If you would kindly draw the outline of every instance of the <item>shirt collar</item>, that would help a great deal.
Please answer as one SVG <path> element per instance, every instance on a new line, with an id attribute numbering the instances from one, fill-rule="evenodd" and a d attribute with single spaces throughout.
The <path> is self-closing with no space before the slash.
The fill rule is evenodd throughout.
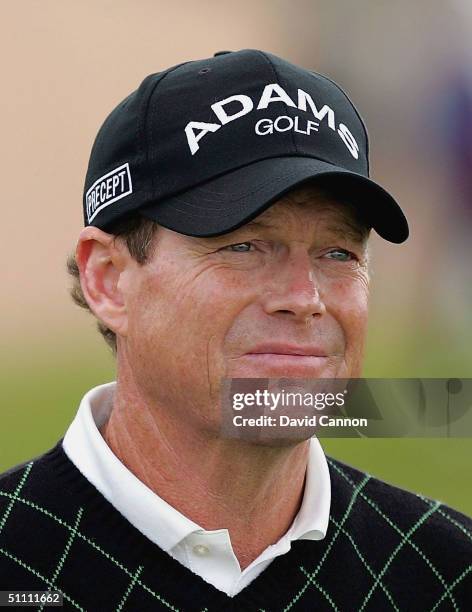
<path id="1" fill-rule="evenodd" d="M 125 518 L 147 537 L 165 551 L 169 551 L 185 538 L 193 533 L 209 533 L 185 516 L 155 493 L 135 476 L 115 455 L 102 437 L 99 429 L 109 418 L 113 405 L 113 397 L 116 385 L 115 381 L 92 388 L 86 393 L 81 401 L 76 415 L 66 432 L 63 441 L 63 448 L 69 458 L 83 474 Z M 325 537 L 328 525 L 331 499 L 331 488 L 329 471 L 325 455 L 318 439 L 314 436 L 310 441 L 309 455 L 303 500 L 300 509 L 291 526 L 282 539 L 289 541 L 303 539 L 319 540 Z"/>

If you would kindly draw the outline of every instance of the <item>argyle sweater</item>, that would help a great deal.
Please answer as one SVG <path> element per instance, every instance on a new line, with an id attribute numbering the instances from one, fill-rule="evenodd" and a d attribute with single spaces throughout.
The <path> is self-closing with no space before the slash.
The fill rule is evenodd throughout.
<path id="1" fill-rule="evenodd" d="M 64 610 L 148 612 L 160 610 L 192 612 L 353 611 L 427 611 L 472 610 L 472 519 L 439 502 L 390 485 L 338 460 L 327 456 L 332 488 L 330 521 L 326 537 L 319 541 L 295 540 L 290 551 L 278 557 L 246 587 L 233 597 L 228 596 L 182 565 L 152 542 L 123 517 L 81 473 L 65 454 L 61 440 L 47 452 L 0 475 L 0 590 L 59 590 L 63 593 Z"/>

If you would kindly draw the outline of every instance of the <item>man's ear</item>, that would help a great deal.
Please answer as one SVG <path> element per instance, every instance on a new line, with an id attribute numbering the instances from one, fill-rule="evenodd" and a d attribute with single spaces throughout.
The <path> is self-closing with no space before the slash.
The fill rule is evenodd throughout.
<path id="1" fill-rule="evenodd" d="M 114 236 L 103 231 L 96 227 L 88 226 L 81 231 L 76 248 L 76 260 L 80 273 L 80 280 L 84 296 L 96 317 L 115 333 L 122 336 L 126 336 L 127 330 L 127 314 L 125 300 L 119 283 L 120 277 L 130 257 L 128 251 L 120 241 L 114 240 Z"/>

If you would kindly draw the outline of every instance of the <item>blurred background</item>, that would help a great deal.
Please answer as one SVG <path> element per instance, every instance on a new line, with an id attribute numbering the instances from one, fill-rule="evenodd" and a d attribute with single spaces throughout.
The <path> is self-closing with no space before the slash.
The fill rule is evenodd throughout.
<path id="1" fill-rule="evenodd" d="M 288 0 L 169 2 L 150 0 L 21 0 L 3 5 L 0 30 L 2 170 L 1 342 L 0 471 L 49 449 L 63 435 L 74 416 L 82 395 L 91 387 L 114 379 L 114 361 L 90 316 L 71 303 L 65 262 L 82 226 L 82 187 L 92 142 L 105 116 L 149 74 L 183 61 L 211 56 L 218 50 L 260 48 L 332 77 L 348 92 L 366 120 L 371 140 L 372 176 L 398 198 L 410 221 L 411 237 L 404 245 L 394 245 L 373 237 L 373 273 L 369 331 L 364 377 L 472 377 L 472 257 L 472 3 L 468 0 L 356 0 Z M 399 486 L 439 499 L 472 516 L 472 439 L 426 440 L 321 440 L 325 452 Z"/>

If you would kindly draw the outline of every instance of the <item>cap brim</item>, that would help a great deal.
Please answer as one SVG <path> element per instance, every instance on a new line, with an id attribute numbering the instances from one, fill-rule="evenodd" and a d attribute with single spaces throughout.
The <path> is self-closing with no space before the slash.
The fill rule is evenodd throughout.
<path id="1" fill-rule="evenodd" d="M 315 158 L 290 156 L 265 159 L 237 169 L 164 200 L 147 205 L 139 210 L 140 214 L 157 222 L 164 227 L 186 235 L 208 237 L 223 234 L 234 230 L 253 219 L 290 190 L 311 179 L 319 179 L 320 185 L 335 192 L 342 186 L 342 191 L 359 210 L 364 220 L 383 238 L 394 243 L 401 243 L 408 238 L 409 230 L 407 221 L 401 209 L 392 196 L 379 185 L 369 178 Z"/>

